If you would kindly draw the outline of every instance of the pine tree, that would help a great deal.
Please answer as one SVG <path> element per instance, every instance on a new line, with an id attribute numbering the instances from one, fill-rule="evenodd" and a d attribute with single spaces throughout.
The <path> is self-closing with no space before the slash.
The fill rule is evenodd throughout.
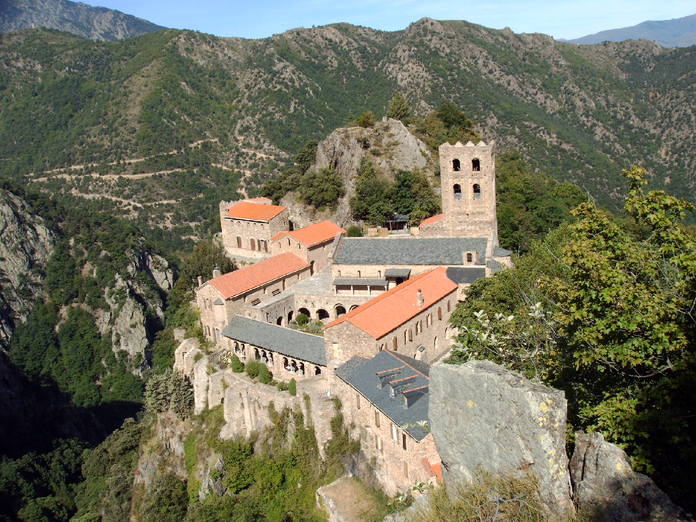
<path id="1" fill-rule="evenodd" d="M 411 116 L 411 109 L 405 97 L 400 92 L 396 92 L 391 99 L 387 111 L 387 117 L 403 121 Z"/>

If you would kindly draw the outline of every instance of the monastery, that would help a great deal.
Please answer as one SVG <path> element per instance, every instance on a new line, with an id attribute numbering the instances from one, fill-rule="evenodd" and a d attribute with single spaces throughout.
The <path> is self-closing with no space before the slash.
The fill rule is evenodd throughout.
<path id="1" fill-rule="evenodd" d="M 294 230 L 287 208 L 262 198 L 220 203 L 222 241 L 228 255 L 246 266 L 225 275 L 216 270 L 208 282 L 199 277 L 196 298 L 204 333 L 217 353 L 236 354 L 243 363 L 255 359 L 266 364 L 276 380 L 313 384 L 340 398 L 352 437 L 361 441 L 361 452 L 372 463 L 376 478 L 389 495 L 407 491 L 416 483 L 433 481 L 441 476 L 441 462 L 428 425 L 429 366 L 446 355 L 456 334 L 448 319 L 473 282 L 510 265 L 510 252 L 498 246 L 493 145 L 471 143 L 439 146 L 442 195 L 442 213 L 427 219 L 409 235 L 358 238 L 346 237 L 346 230 L 327 220 Z M 307 334 L 296 327 L 309 321 L 321 324 L 322 335 Z"/>

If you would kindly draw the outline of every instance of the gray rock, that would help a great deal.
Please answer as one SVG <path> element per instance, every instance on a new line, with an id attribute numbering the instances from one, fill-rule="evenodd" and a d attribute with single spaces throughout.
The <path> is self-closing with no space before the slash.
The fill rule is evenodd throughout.
<path id="1" fill-rule="evenodd" d="M 538 481 L 540 498 L 554 518 L 566 519 L 574 513 L 568 469 L 568 460 L 565 452 L 566 400 L 563 392 L 530 381 L 489 361 L 472 361 L 463 365 L 435 364 L 431 370 L 429 413 L 432 431 L 443 465 L 445 484 L 470 480 L 478 469 L 496 474 L 522 476 L 531 471 Z"/>
<path id="2" fill-rule="evenodd" d="M 575 500 L 581 514 L 593 520 L 619 522 L 640 521 L 682 521 L 693 520 L 668 498 L 666 494 L 656 486 L 650 478 L 632 470 L 625 452 L 614 444 L 606 442 L 600 433 L 589 434 L 577 432 L 575 448 L 570 464 L 570 471 L 575 493 Z"/>
<path id="3" fill-rule="evenodd" d="M 346 193 L 339 203 L 334 215 L 317 215 L 296 200 L 292 193 L 282 199 L 282 204 L 289 207 L 293 222 L 298 226 L 305 226 L 320 218 L 333 220 L 342 226 L 352 223 L 349 201 L 355 191 L 356 174 L 362 159 L 366 156 L 385 176 L 392 177 L 400 170 L 426 169 L 432 159 L 425 143 L 417 138 L 398 120 L 386 118 L 369 128 L 355 127 L 348 127 L 336 129 L 325 139 L 318 144 L 315 163 L 309 168 L 316 171 L 325 168 L 334 168 L 344 183 Z"/>
<path id="4" fill-rule="evenodd" d="M 47 260 L 53 249 L 54 237 L 41 218 L 35 215 L 25 201 L 8 191 L 0 190 L 0 349 L 5 347 L 16 325 L 24 321 L 41 293 L 41 286 Z"/>

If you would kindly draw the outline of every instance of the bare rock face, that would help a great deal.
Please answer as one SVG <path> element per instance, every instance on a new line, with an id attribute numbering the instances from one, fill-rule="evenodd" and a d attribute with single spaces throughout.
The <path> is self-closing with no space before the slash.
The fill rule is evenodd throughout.
<path id="1" fill-rule="evenodd" d="M 431 370 L 429 414 L 433 436 L 443 463 L 445 483 L 470 480 L 478 468 L 496 474 L 522 476 L 530 471 L 537 478 L 540 498 L 553 518 L 566 519 L 574 513 L 567 457 L 565 452 L 566 400 L 562 391 L 534 383 L 489 361 L 472 361 L 462 365 L 435 364 Z"/>
<path id="2" fill-rule="evenodd" d="M 325 139 L 318 144 L 315 163 L 309 170 L 320 170 L 324 168 L 333 168 L 343 181 L 346 193 L 339 203 L 335 215 L 320 217 L 333 219 L 342 226 L 352 223 L 349 201 L 355 190 L 356 174 L 363 158 L 367 157 L 377 168 L 387 176 L 392 177 L 401 170 L 425 169 L 431 160 L 431 155 L 424 143 L 413 135 L 399 120 L 386 118 L 369 128 L 357 127 L 349 127 L 336 129 Z M 290 195 L 283 199 L 283 204 L 289 206 L 293 221 L 299 226 L 305 226 L 316 220 L 316 216 Z"/>
<path id="3" fill-rule="evenodd" d="M 52 251 L 54 243 L 54 237 L 41 218 L 33 214 L 26 202 L 12 193 L 4 190 L 0 190 L 0 348 L 5 347 L 16 325 L 24 320 L 33 307 L 36 298 L 40 295 L 46 262 Z"/>
<path id="4" fill-rule="evenodd" d="M 668 498 L 666 494 L 656 486 L 650 478 L 632 470 L 625 452 L 614 444 L 606 442 L 600 433 L 587 434 L 579 431 L 576 435 L 576 445 L 570 464 L 570 471 L 575 493 L 575 499 L 581 513 L 593 520 L 618 522 L 643 521 L 684 521 L 693 520 Z"/>

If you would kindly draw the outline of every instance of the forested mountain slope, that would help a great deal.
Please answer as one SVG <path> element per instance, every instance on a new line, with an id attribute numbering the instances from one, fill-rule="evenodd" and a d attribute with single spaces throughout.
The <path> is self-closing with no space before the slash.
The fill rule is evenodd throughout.
<path id="1" fill-rule="evenodd" d="M 625 188 L 618 172 L 632 162 L 642 163 L 653 175 L 653 184 L 693 199 L 695 160 L 695 47 L 669 50 L 644 41 L 578 47 L 540 35 L 518 35 L 462 22 L 423 19 L 402 31 L 384 32 L 343 24 L 296 30 L 261 40 L 222 38 L 170 29 L 115 43 L 95 43 L 57 32 L 34 30 L 4 35 L 0 41 L 0 105 L 0 170 L 2 175 L 34 184 L 69 201 L 74 199 L 170 231 L 177 237 L 196 235 L 215 222 L 215 201 L 235 198 L 240 183 L 250 191 L 288 163 L 291 155 L 310 139 L 319 139 L 368 108 L 381 115 L 394 91 L 402 91 L 420 115 L 445 100 L 453 101 L 478 123 L 485 140 L 496 139 L 500 148 L 520 147 L 534 167 L 584 187 L 601 203 L 612 206 Z"/>
<path id="2" fill-rule="evenodd" d="M 42 27 L 64 31 L 86 38 L 97 40 L 115 40 L 127 38 L 162 29 L 162 27 L 134 16 L 125 14 L 119 11 L 100 7 L 94 7 L 84 3 L 65 0 L 4 0 L 0 5 L 0 34 L 21 29 Z"/>

